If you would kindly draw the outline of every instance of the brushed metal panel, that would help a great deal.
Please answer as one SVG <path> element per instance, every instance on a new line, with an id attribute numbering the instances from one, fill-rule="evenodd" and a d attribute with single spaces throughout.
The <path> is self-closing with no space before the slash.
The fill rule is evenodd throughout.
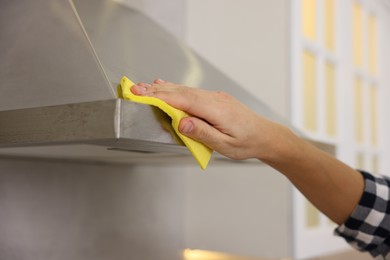
<path id="1" fill-rule="evenodd" d="M 0 147 L 35 145 L 48 145 L 68 143 L 92 143 L 117 147 L 131 150 L 134 145 L 134 150 L 147 150 L 154 151 L 153 147 L 161 147 L 160 151 L 164 151 L 164 145 L 173 146 L 167 150 L 177 151 L 184 150 L 183 144 L 176 135 L 170 123 L 171 119 L 163 112 L 157 108 L 119 99 L 100 101 L 44 107 L 35 108 L 0 111 Z"/>
<path id="2" fill-rule="evenodd" d="M 138 167 L 65 163 L 41 161 L 7 160 L 0 159 L 0 220 L 0 259 L 37 260 L 49 259 L 54 260 L 127 260 L 131 259 L 154 260 L 181 260 L 185 242 L 184 237 L 184 219 L 185 191 L 183 170 L 176 167 Z"/>
<path id="3" fill-rule="evenodd" d="M 16 110 L 0 111 L 0 122 L 2 126 L 0 130 L 0 155 L 10 157 L 26 157 L 81 161 L 128 163 L 147 162 L 174 162 L 179 160 L 188 162 L 192 161 L 189 151 L 182 143 L 174 132 L 170 124 L 171 120 L 167 115 L 157 108 L 119 99 L 100 101 Z"/>
<path id="4" fill-rule="evenodd" d="M 5 110 L 75 103 L 110 99 L 115 98 L 115 94 L 109 84 L 85 35 L 69 2 L 64 0 L 38 0 L 34 1 L 24 0 L 17 1 L 0 1 L 0 8 L 0 102 L 0 111 Z"/>
<path id="5" fill-rule="evenodd" d="M 5 111 L 0 111 L 0 122 L 2 126 L 0 129 L 0 147 L 53 144 L 68 142 L 72 143 L 77 142 L 86 142 L 98 139 L 115 139 L 117 135 L 117 120 L 116 116 L 118 108 L 116 100 L 101 101 L 53 106 Z"/>

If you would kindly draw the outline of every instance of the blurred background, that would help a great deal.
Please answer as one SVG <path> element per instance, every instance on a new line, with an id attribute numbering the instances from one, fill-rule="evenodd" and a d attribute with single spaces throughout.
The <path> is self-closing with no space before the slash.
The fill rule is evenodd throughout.
<path id="1" fill-rule="evenodd" d="M 0 259 L 104 260 L 108 259 L 235 260 L 307 259 L 311 260 L 372 259 L 366 254 L 356 252 L 340 238 L 333 236 L 335 225 L 319 212 L 276 171 L 261 163 L 233 164 L 211 163 L 204 175 L 194 164 L 147 164 L 143 162 L 122 164 L 0 156 Z M 390 74 L 386 71 L 390 66 L 390 33 L 390 3 L 386 0 L 185 0 L 120 0 L 121 8 L 131 8 L 149 17 L 216 67 L 312 140 L 331 147 L 334 155 L 353 167 L 381 174 L 390 174 L 390 118 L 387 114 L 390 95 Z M 148 75 L 150 82 L 161 75 Z M 143 24 L 128 24 L 139 27 Z M 147 62 L 153 62 L 152 55 Z"/>

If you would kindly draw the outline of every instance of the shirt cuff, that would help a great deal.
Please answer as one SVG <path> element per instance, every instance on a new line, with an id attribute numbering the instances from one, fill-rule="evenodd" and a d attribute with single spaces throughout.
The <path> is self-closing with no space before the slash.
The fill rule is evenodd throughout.
<path id="1" fill-rule="evenodd" d="M 373 257 L 381 256 L 385 256 L 389 253 L 390 249 L 389 245 L 390 241 L 388 237 L 390 233 L 390 217 L 389 196 L 390 184 L 389 180 L 382 176 L 374 176 L 366 172 L 361 171 L 365 181 L 365 186 L 363 194 L 356 208 L 346 222 L 335 229 L 335 234 L 344 238 L 347 242 L 360 251 L 368 251 Z"/>

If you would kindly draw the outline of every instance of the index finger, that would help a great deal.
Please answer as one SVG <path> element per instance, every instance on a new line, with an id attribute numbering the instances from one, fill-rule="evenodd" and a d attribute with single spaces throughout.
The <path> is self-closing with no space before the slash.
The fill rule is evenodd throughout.
<path id="1" fill-rule="evenodd" d="M 173 106 L 190 114 L 203 119 L 212 124 L 218 124 L 218 122 L 221 118 L 222 111 L 226 105 L 226 103 L 232 103 L 233 98 L 222 92 L 214 92 L 201 89 L 188 87 L 168 82 L 155 81 L 155 84 L 143 84 L 145 83 L 138 84 L 133 87 L 133 92 L 136 94 L 151 96 L 158 98 Z"/>

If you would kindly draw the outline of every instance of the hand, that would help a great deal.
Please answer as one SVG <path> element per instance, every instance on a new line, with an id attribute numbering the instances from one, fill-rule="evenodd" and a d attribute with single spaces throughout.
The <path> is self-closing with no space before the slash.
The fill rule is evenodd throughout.
<path id="1" fill-rule="evenodd" d="M 270 121 L 256 114 L 233 97 L 223 92 L 214 92 L 183 86 L 160 80 L 155 80 L 153 84 L 139 83 L 132 87 L 132 92 L 137 95 L 154 96 L 177 108 L 187 112 L 192 116 L 181 120 L 179 127 L 181 133 L 201 142 L 220 153 L 232 159 L 258 158 L 285 175 L 307 198 L 324 213 L 335 222 L 341 224 L 346 220 L 356 206 L 363 192 L 364 183 L 362 175 L 341 162 L 304 141 L 291 132 L 288 128 Z"/>
<path id="2" fill-rule="evenodd" d="M 162 100 L 174 107 L 184 111 L 193 116 L 181 120 L 179 127 L 179 131 L 183 134 L 205 144 L 216 151 L 230 158 L 240 160 L 240 159 L 257 158 L 263 160 L 272 155 L 272 148 L 277 148 L 281 138 L 276 136 L 286 136 L 287 129 L 256 114 L 233 97 L 223 92 L 213 92 L 200 89 L 183 86 L 161 80 L 155 80 L 153 84 L 139 83 L 132 87 L 132 92 L 137 95 L 153 96 Z"/>

